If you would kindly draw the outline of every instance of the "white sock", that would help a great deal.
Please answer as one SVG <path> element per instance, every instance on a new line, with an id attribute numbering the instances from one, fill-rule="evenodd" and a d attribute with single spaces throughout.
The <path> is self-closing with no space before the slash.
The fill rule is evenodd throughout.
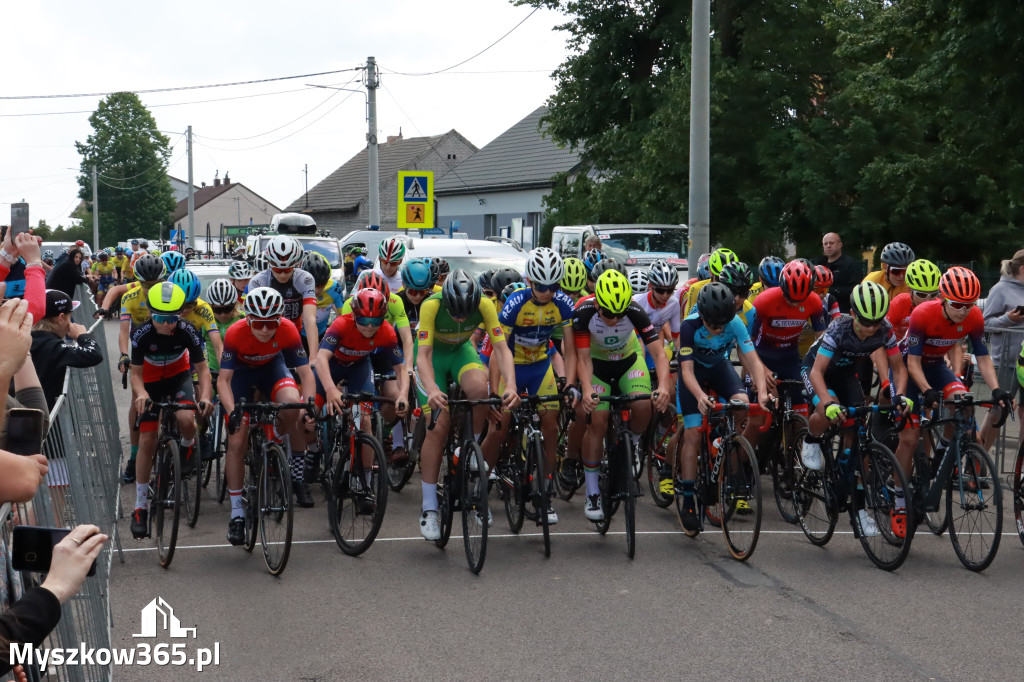
<path id="1" fill-rule="evenodd" d="M 393 450 L 404 446 L 404 430 L 402 421 L 398 421 L 392 428 L 392 438 Z"/>
<path id="2" fill-rule="evenodd" d="M 422 511 L 438 511 L 437 494 L 437 484 L 431 484 L 421 481 L 422 498 Z"/>
<path id="3" fill-rule="evenodd" d="M 231 506 L 231 518 L 244 518 L 244 509 L 242 495 L 243 489 L 233 490 L 228 489 L 228 492 L 230 496 Z"/>
<path id="4" fill-rule="evenodd" d="M 148 507 L 148 503 L 149 483 L 136 483 L 137 493 L 137 499 L 135 509 L 143 509 Z"/>
<path id="5" fill-rule="evenodd" d="M 194 438 L 190 439 L 180 438 L 180 444 L 183 449 L 186 448 L 191 447 L 195 442 Z"/>
<path id="6" fill-rule="evenodd" d="M 585 469 L 585 481 L 586 493 L 588 497 L 600 494 L 599 479 L 599 470 L 590 471 Z"/>

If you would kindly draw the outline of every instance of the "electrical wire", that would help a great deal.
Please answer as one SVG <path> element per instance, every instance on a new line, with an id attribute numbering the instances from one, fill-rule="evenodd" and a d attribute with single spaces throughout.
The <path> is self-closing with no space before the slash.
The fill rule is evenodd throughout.
<path id="1" fill-rule="evenodd" d="M 121 178 L 108 175 L 97 171 L 97 175 L 103 179 L 115 182 L 126 182 L 142 176 L 157 168 L 162 164 L 158 160 L 155 164 L 144 170 L 132 176 Z M 169 148 L 173 152 L 174 148 L 181 142 L 184 137 L 184 133 L 181 133 L 179 138 L 172 143 Z"/>

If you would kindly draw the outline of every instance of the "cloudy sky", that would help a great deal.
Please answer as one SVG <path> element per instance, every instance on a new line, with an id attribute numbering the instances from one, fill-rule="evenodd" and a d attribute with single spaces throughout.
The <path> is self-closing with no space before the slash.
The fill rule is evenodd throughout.
<path id="1" fill-rule="evenodd" d="M 32 223 L 68 224 L 68 215 L 78 202 L 76 177 L 80 159 L 73 146 L 92 132 L 87 119 L 98 103 L 99 96 L 24 98 L 34 96 L 173 88 L 293 76 L 360 67 L 373 55 L 382 71 L 378 95 L 378 130 L 381 141 L 401 130 L 406 138 L 443 133 L 454 128 L 480 148 L 538 106 L 554 91 L 550 73 L 566 58 L 565 34 L 554 29 L 566 18 L 551 11 L 514 6 L 506 0 L 380 0 L 376 2 L 228 0 L 197 2 L 77 2 L 56 0 L 45 2 L 4 2 L 0 8 L 0 25 L 6 27 L 0 79 L 0 225 L 9 222 L 10 202 L 29 201 Z M 308 163 L 310 188 L 365 146 L 365 99 L 363 94 L 307 87 L 311 84 L 360 89 L 360 70 L 250 85 L 139 94 L 173 145 L 169 174 L 187 179 L 185 128 L 191 124 L 195 136 L 194 180 L 210 183 L 219 170 L 282 208 L 304 192 L 303 166 Z M 442 74 L 416 75 L 452 67 L 492 44 L 522 21 L 518 28 L 483 54 Z"/>

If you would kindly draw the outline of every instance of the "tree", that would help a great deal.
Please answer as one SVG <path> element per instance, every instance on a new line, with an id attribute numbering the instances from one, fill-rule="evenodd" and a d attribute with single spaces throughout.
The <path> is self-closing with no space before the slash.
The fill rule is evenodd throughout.
<path id="1" fill-rule="evenodd" d="M 93 132 L 84 143 L 76 142 L 76 148 L 82 157 L 79 196 L 88 203 L 88 210 L 92 211 L 92 169 L 94 165 L 98 168 L 101 243 L 120 241 L 138 234 L 156 234 L 161 223 L 167 224 L 175 205 L 167 175 L 167 167 L 170 156 L 169 139 L 159 132 L 154 118 L 133 92 L 112 93 L 101 102 L 89 119 Z"/>

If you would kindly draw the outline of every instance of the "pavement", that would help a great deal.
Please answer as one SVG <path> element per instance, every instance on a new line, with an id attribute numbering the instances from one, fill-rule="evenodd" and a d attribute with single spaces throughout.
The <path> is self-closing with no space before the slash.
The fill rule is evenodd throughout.
<path id="1" fill-rule="evenodd" d="M 288 566 L 280 578 L 268 575 L 258 544 L 252 555 L 225 542 L 229 506 L 215 502 L 212 485 L 204 496 L 196 529 L 182 524 L 172 566 L 160 568 L 152 540 L 134 541 L 127 526 L 134 486 L 122 487 L 124 564 L 115 557 L 111 573 L 112 647 L 184 643 L 182 659 L 194 658 L 197 648 L 217 649 L 218 663 L 197 674 L 193 666 L 116 666 L 114 680 L 368 680 L 734 679 L 1018 679 L 1022 669 L 1018 618 L 1024 609 L 1020 578 L 1024 554 L 1005 495 L 1002 546 L 991 568 L 978 575 L 961 567 L 946 536 L 918 533 L 906 564 L 891 574 L 873 567 L 843 517 L 833 540 L 824 549 L 810 545 L 798 528 L 784 523 L 775 508 L 769 480 L 764 479 L 762 533 L 755 553 L 745 564 L 731 559 L 721 533 L 712 529 L 692 539 L 681 533 L 673 511 L 657 509 L 646 495 L 638 501 L 636 559 L 627 558 L 621 518 L 614 518 L 608 535 L 600 537 L 583 517 L 581 498 L 555 504 L 562 520 L 553 530 L 551 558 L 545 559 L 538 529 L 527 522 L 519 536 L 509 532 L 499 500 L 491 499 L 495 518 L 481 575 L 468 571 L 458 523 L 444 551 L 418 537 L 419 487 L 417 474 L 403 492 L 390 495 L 381 535 L 362 557 L 344 556 L 329 534 L 323 497 L 316 489 L 314 509 L 296 509 L 294 539 Z M 196 628 L 195 636 L 142 638 L 141 610 L 160 596 L 184 628 Z M 118 410 L 126 414 L 128 398 L 117 381 Z M 116 353 L 115 323 L 107 323 L 109 344 Z"/>

